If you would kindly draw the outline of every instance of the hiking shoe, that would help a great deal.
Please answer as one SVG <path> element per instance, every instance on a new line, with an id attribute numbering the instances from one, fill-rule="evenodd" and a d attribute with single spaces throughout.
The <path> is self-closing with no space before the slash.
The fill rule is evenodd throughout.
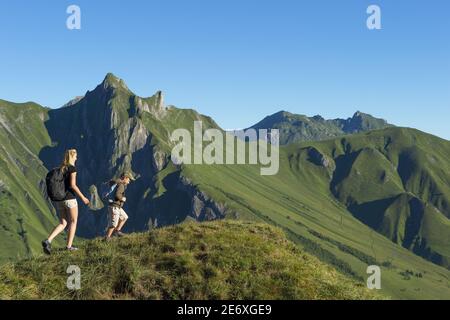
<path id="1" fill-rule="evenodd" d="M 69 251 L 75 251 L 80 250 L 76 247 L 72 246 L 73 247 L 67 247 L 66 249 Z"/>
<path id="2" fill-rule="evenodd" d="M 44 253 L 50 255 L 51 253 L 51 244 L 49 240 L 48 239 L 43 241 L 42 240 L 42 245 Z"/>
<path id="3" fill-rule="evenodd" d="M 109 242 L 113 239 L 110 237 L 105 237 L 104 240 L 105 242 Z"/>
<path id="4" fill-rule="evenodd" d="M 125 233 L 124 233 L 120 231 L 116 231 L 115 230 L 114 235 L 118 237 L 122 237 L 125 236 Z"/>

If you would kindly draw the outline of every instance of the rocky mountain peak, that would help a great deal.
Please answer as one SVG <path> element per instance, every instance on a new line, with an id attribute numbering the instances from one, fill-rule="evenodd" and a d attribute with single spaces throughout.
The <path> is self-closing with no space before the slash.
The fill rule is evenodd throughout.
<path id="1" fill-rule="evenodd" d="M 114 89 L 123 89 L 127 91 L 130 91 L 125 82 L 121 79 L 116 76 L 112 73 L 108 73 L 100 85 L 101 88 L 105 90 Z"/>
<path id="2" fill-rule="evenodd" d="M 343 130 L 347 133 L 352 133 L 364 131 L 380 129 L 391 126 L 385 119 L 376 118 L 369 114 L 364 113 L 357 111 L 352 118 L 347 119 L 344 123 Z"/>
<path id="3" fill-rule="evenodd" d="M 356 119 L 369 118 L 375 119 L 372 115 L 365 113 L 364 113 L 360 111 L 356 111 L 352 117 L 352 119 Z"/>

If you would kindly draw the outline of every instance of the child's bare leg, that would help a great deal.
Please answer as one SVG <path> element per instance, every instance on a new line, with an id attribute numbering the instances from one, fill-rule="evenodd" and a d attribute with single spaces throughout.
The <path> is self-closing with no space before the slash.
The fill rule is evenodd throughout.
<path id="1" fill-rule="evenodd" d="M 127 220 L 128 219 L 122 219 L 124 220 L 119 220 L 118 226 L 115 228 L 115 231 L 121 231 L 122 227 L 123 227 Z"/>
<path id="2" fill-rule="evenodd" d="M 115 229 L 114 227 L 109 227 L 111 228 L 108 228 L 107 232 L 106 237 L 109 238 L 111 237 Z"/>

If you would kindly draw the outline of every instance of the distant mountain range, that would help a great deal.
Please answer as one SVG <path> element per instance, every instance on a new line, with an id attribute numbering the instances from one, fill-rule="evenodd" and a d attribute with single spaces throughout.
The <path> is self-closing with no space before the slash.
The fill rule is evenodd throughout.
<path id="1" fill-rule="evenodd" d="M 280 132 L 280 144 L 284 145 L 297 142 L 324 140 L 333 138 L 345 135 L 392 127 L 386 120 L 376 118 L 370 115 L 358 111 L 351 118 L 345 119 L 340 119 L 326 120 L 319 115 L 312 117 L 308 117 L 304 115 L 293 114 L 285 111 L 281 111 L 269 116 L 251 127 L 256 130 L 269 128 L 278 129 Z"/>
<path id="2" fill-rule="evenodd" d="M 78 235 L 89 238 L 102 234 L 106 225 L 106 209 L 99 198 L 97 189 L 104 182 L 126 170 L 132 170 L 139 178 L 127 190 L 127 210 L 130 216 L 126 231 L 140 231 L 190 220 L 203 221 L 223 218 L 262 221 L 282 228 L 290 239 L 300 247 L 349 277 L 361 282 L 367 277 L 366 267 L 373 264 L 381 266 L 383 271 L 383 292 L 395 298 L 450 298 L 450 164 L 450 142 L 414 129 L 395 127 L 382 120 L 360 112 L 348 119 L 324 120 L 321 116 L 309 117 L 280 112 L 266 118 L 251 128 L 277 129 L 281 130 L 280 169 L 276 176 L 261 176 L 257 165 L 174 165 L 169 157 L 173 144 L 168 137 L 177 128 L 193 129 L 193 121 L 203 120 L 203 128 L 221 128 L 210 118 L 190 109 L 181 109 L 165 105 L 162 91 L 148 97 L 137 97 L 123 81 L 110 73 L 96 88 L 59 109 L 48 109 L 34 103 L 15 104 L 0 99 L 0 261 L 17 260 L 40 252 L 40 242 L 49 232 L 56 221 L 45 193 L 44 177 L 47 171 L 60 163 L 65 149 L 74 148 L 78 150 L 78 181 L 83 192 L 91 194 L 92 205 L 90 209 L 80 205 L 79 230 Z"/>

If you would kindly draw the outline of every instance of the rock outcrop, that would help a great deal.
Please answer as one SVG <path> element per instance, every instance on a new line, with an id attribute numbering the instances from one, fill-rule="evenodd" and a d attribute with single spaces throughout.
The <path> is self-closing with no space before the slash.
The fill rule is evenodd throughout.
<path id="1" fill-rule="evenodd" d="M 186 192 L 191 200 L 191 203 L 188 216 L 198 221 L 202 221 L 213 220 L 217 219 L 224 218 L 227 212 L 227 209 L 225 205 L 216 202 L 204 193 L 198 190 L 188 178 L 184 177 L 181 177 L 177 186 L 182 191 Z"/>

